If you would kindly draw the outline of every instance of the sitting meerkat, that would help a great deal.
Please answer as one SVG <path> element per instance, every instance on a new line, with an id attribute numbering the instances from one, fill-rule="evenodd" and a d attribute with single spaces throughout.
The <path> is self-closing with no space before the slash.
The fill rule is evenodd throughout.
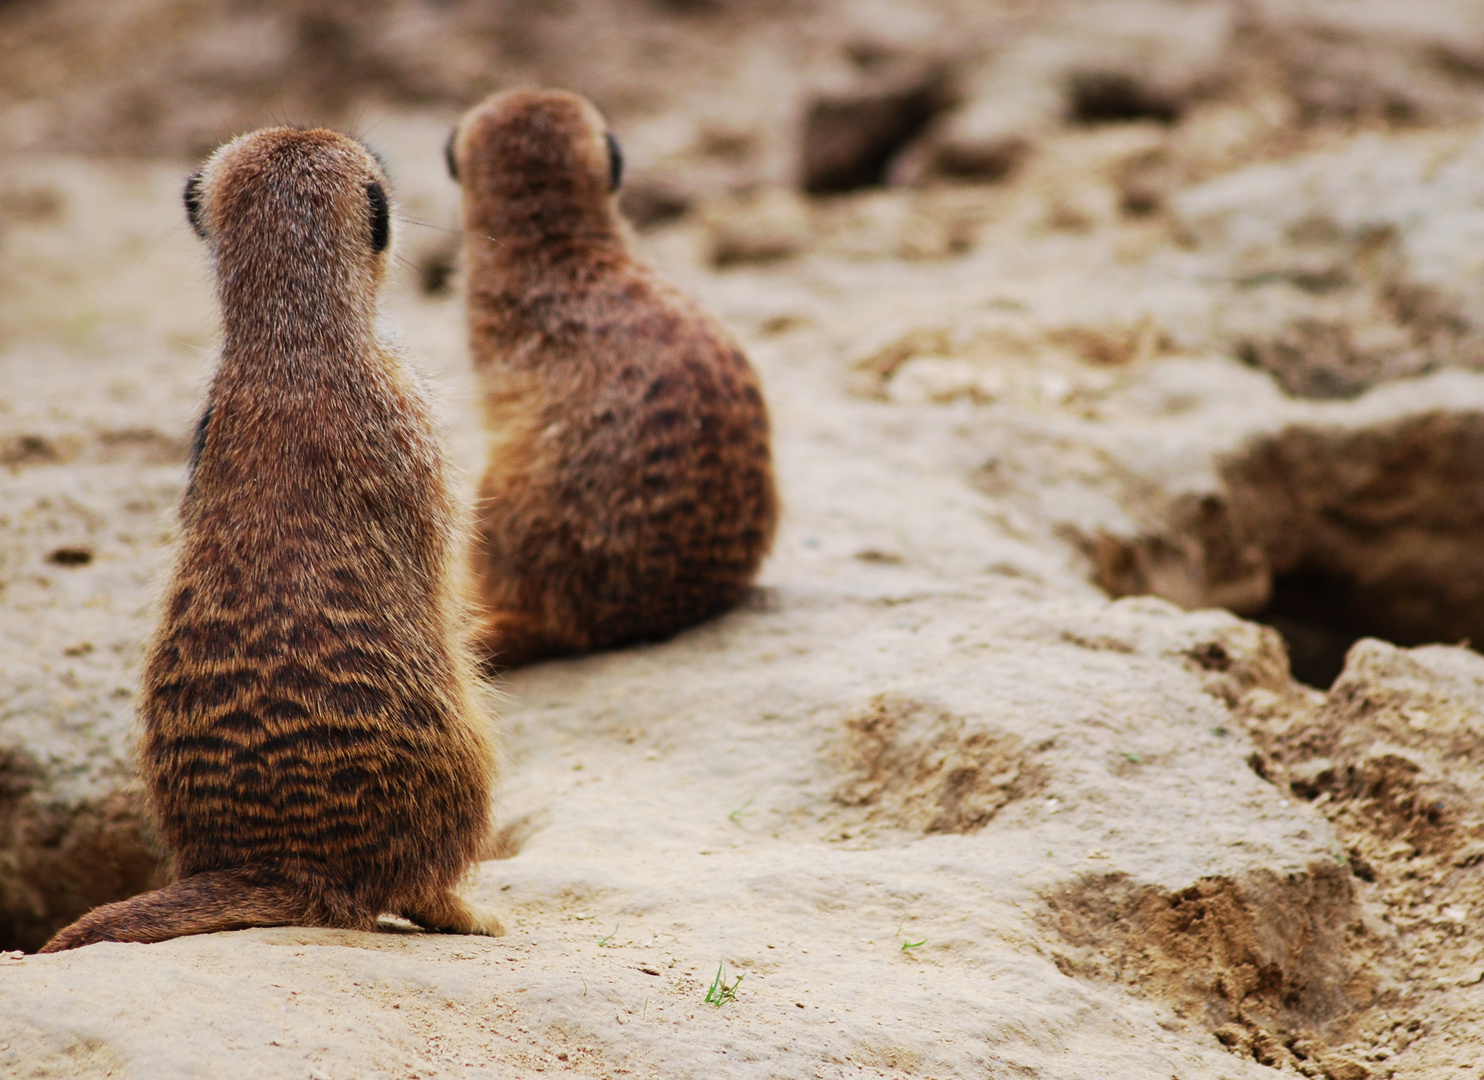
<path id="1" fill-rule="evenodd" d="M 494 95 L 462 117 L 448 145 L 449 170 L 462 187 L 469 340 L 491 444 L 481 488 L 472 561 L 485 620 L 479 643 L 488 664 L 502 669 L 546 657 L 663 638 L 738 604 L 772 543 L 778 514 L 767 411 L 754 371 L 727 331 L 637 256 L 614 196 L 623 173 L 619 147 L 597 110 L 583 98 L 566 92 L 521 90 Z"/>
<path id="2" fill-rule="evenodd" d="M 185 187 L 187 214 L 213 254 L 224 334 L 221 355 L 193 443 L 178 556 L 142 678 L 140 763 L 160 836 L 171 853 L 176 881 L 162 889 L 95 909 L 51 938 L 43 953 L 104 941 L 155 942 L 186 934 L 280 924 L 372 929 L 381 913 L 399 914 L 427 928 L 456 933 L 500 934 L 499 919 L 472 910 L 453 893 L 485 839 L 496 757 L 472 697 L 474 666 L 460 627 L 467 623 L 454 578 L 465 536 L 422 390 L 372 326 L 391 239 L 387 181 L 377 160 L 358 142 L 330 131 L 276 127 L 243 136 L 219 149 Z"/>

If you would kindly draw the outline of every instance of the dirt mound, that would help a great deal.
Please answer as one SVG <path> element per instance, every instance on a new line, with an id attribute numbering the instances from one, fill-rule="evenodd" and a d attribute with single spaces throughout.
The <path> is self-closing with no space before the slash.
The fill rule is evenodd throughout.
<path id="1" fill-rule="evenodd" d="M 1274 783 L 1285 784 L 1296 797 L 1317 802 L 1354 837 L 1352 853 L 1367 880 L 1405 863 L 1405 877 L 1416 877 L 1419 866 L 1447 874 L 1447 867 L 1469 868 L 1484 857 L 1484 758 L 1480 751 L 1480 702 L 1484 700 L 1484 658 L 1468 650 L 1436 646 L 1409 652 L 1378 640 L 1363 640 L 1352 648 L 1344 670 L 1320 708 L 1260 729 L 1266 748 L 1260 766 Z"/>
<path id="2" fill-rule="evenodd" d="M 1460 1018 L 1457 1029 L 1430 1041 L 1429 1017 L 1478 980 L 1473 914 L 1484 901 L 1477 868 L 1484 859 L 1484 764 L 1478 746 L 1484 700 L 1484 657 L 1463 649 L 1442 647 L 1402 650 L 1380 641 L 1364 640 L 1351 649 L 1344 672 L 1319 707 L 1279 707 L 1271 695 L 1251 699 L 1247 722 L 1261 749 L 1252 766 L 1277 786 L 1328 816 L 1346 850 L 1350 870 L 1362 886 L 1363 905 L 1379 933 L 1372 966 L 1382 974 L 1375 1008 L 1357 1013 L 1350 1022 L 1354 1043 L 1379 1046 L 1381 1061 L 1416 1042 L 1422 1042 L 1412 1075 L 1428 1075 L 1426 1061 L 1447 1062 L 1455 1039 L 1467 1043 L 1472 1022 Z"/>
<path id="3" fill-rule="evenodd" d="M 1345 854 L 1333 862 L 1316 862 L 1297 875 L 1258 874 L 1241 880 L 1207 877 L 1180 891 L 1133 884 L 1120 874 L 1093 875 L 1045 894 L 1047 918 L 1065 943 L 1055 956 L 1059 969 L 1077 978 L 1113 982 L 1173 1004 L 1179 1014 L 1204 1023 L 1230 1052 L 1262 1064 L 1315 1077 L 1428 1076 L 1462 1061 L 1457 1051 L 1478 1035 L 1466 997 L 1479 976 L 1471 915 L 1484 900 L 1477 868 L 1484 856 L 1484 767 L 1478 748 L 1484 689 L 1484 659 L 1469 650 L 1441 647 L 1407 650 L 1369 639 L 1352 648 L 1343 673 L 1325 697 L 1254 684 L 1241 694 L 1237 712 L 1259 746 L 1249 763 L 1254 772 L 1296 802 L 1307 802 L 1329 818 Z M 1405 1051 L 1408 1071 L 1398 1074 L 1389 1063 Z"/>
<path id="4" fill-rule="evenodd" d="M 1247 1052 L 1262 1064 L 1279 1067 L 1323 1056 L 1321 1034 L 1371 1002 L 1351 941 L 1364 935 L 1348 868 L 1317 862 L 1304 872 L 1281 876 L 1265 872 L 1241 882 L 1209 877 L 1174 893 L 1151 886 L 1136 886 L 1120 875 L 1094 876 L 1045 896 L 1049 919 L 1067 946 L 1054 957 L 1059 969 L 1073 977 L 1117 982 L 1137 992 L 1170 1001 L 1179 1015 L 1207 1024 L 1225 1044 Z"/>
<path id="5" fill-rule="evenodd" d="M 1033 796 L 1045 781 L 1045 770 L 1029 759 L 1016 736 L 981 729 L 935 704 L 885 693 L 845 719 L 846 747 L 842 756 L 851 775 L 832 796 L 839 808 L 827 816 L 840 826 L 836 839 L 867 845 L 905 840 L 900 834 L 971 833 L 983 828 L 1008 802 Z"/>

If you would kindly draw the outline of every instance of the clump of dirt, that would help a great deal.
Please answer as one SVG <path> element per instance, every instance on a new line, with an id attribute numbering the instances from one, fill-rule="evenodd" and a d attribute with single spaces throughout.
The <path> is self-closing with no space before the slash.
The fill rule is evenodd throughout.
<path id="1" fill-rule="evenodd" d="M 1243 362 L 1270 373 L 1285 391 L 1295 397 L 1326 399 L 1354 397 L 1383 382 L 1424 374 L 1441 366 L 1463 353 L 1455 339 L 1466 338 L 1470 327 L 1455 315 L 1439 320 L 1444 326 L 1417 325 L 1404 313 L 1392 313 L 1391 290 L 1355 288 L 1319 312 L 1320 302 L 1287 321 L 1241 333 L 1234 349 Z"/>
<path id="2" fill-rule="evenodd" d="M 1045 318 L 1033 312 L 988 310 L 941 323 L 925 323 L 865 344 L 851 360 L 851 388 L 860 396 L 892 401 L 945 403 L 952 401 L 1037 403 L 1049 398 L 1069 401 L 1106 390 L 1112 380 L 1111 370 L 1142 363 L 1163 353 L 1170 345 L 1157 324 L 1145 315 L 1106 321 Z"/>
<path id="3" fill-rule="evenodd" d="M 1389 864 L 1404 863 L 1405 877 L 1413 880 L 1424 866 L 1433 877 L 1440 867 L 1469 867 L 1484 859 L 1484 756 L 1479 739 L 1484 732 L 1477 706 L 1484 697 L 1484 657 L 1463 649 L 1435 646 L 1408 652 L 1377 640 L 1363 640 L 1352 649 L 1345 669 L 1320 708 L 1278 718 L 1260 710 L 1256 715 L 1263 753 L 1259 766 L 1267 779 L 1320 806 L 1349 836 L 1356 873 L 1375 882 Z"/>
<path id="4" fill-rule="evenodd" d="M 834 838 L 873 845 L 896 834 L 971 833 L 983 828 L 1008 803 L 1034 794 L 1046 780 L 1044 770 L 1028 758 L 1017 737 L 972 727 L 966 720 L 934 704 L 892 694 L 882 694 L 844 719 L 844 763 L 851 776 L 836 788 L 828 819 L 839 827 Z"/>
<path id="5" fill-rule="evenodd" d="M 818 96 L 806 106 L 803 137 L 802 186 L 811 194 L 828 194 L 884 185 L 890 163 L 924 132 L 932 120 L 952 104 L 952 95 L 945 69 L 935 66 L 911 65 L 905 70 L 873 71 L 859 86 Z"/>
<path id="6" fill-rule="evenodd" d="M 1070 81 L 1069 119 L 1078 124 L 1094 124 L 1152 120 L 1170 125 L 1179 119 L 1182 103 L 1173 97 L 1142 83 L 1129 72 L 1077 72 Z"/>
<path id="7" fill-rule="evenodd" d="M 1237 1045 L 1264 1065 L 1295 1067 L 1303 1060 L 1323 1060 L 1328 1043 L 1343 1035 L 1343 1023 L 1357 1008 L 1371 1004 L 1371 988 L 1360 973 L 1356 948 L 1366 938 L 1348 868 L 1317 861 L 1304 870 L 1283 875 L 1264 870 L 1242 881 L 1208 877 L 1178 891 L 1136 885 L 1120 874 L 1090 876 L 1045 897 L 1049 919 L 1065 947 L 1053 957 L 1060 971 L 1073 977 L 1116 982 L 1145 995 L 1169 1001 L 1180 1016 L 1208 1025 L 1225 1045 Z"/>

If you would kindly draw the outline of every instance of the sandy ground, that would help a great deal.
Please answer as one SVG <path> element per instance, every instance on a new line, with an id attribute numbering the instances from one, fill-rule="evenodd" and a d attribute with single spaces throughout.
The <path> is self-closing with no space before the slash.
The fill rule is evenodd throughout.
<path id="1" fill-rule="evenodd" d="M 507 1077 L 547 1072 L 597 1076 L 1264 1077 L 1273 1071 L 1342 1080 L 1478 1076 L 1484 1028 L 1482 658 L 1450 643 L 1480 635 L 1484 383 L 1473 350 L 1484 307 L 1484 189 L 1469 94 L 1427 81 L 1402 45 L 1371 67 L 1425 104 L 1409 127 L 1374 123 L 1363 93 L 1343 125 L 1302 124 L 1306 87 L 1269 106 L 1215 93 L 1186 117 L 1048 126 L 1023 107 L 1034 149 L 1007 179 L 921 183 L 806 200 L 786 181 L 770 121 L 758 120 L 756 155 L 713 146 L 697 159 L 660 153 L 684 110 L 614 120 L 641 186 L 701 175 L 683 212 L 644 231 L 644 250 L 737 330 L 766 383 L 786 512 L 776 550 L 744 609 L 670 641 L 516 672 L 488 697 L 505 752 L 496 819 L 504 857 L 481 864 L 469 895 L 506 913 L 513 931 L 501 940 L 274 929 L 48 956 L 0 955 L 0 1071 L 17 1076 Z M 159 857 L 138 822 L 128 745 L 139 659 L 168 557 L 187 434 L 211 362 L 215 320 L 207 264 L 178 204 L 194 134 L 128 159 L 48 142 L 44 97 L 8 107 L 0 202 L 0 885 L 7 945 L 27 950 L 79 910 L 157 881 Z M 442 396 L 450 450 L 472 478 L 482 461 L 455 279 L 441 291 L 457 201 L 439 156 L 453 105 L 360 103 L 354 127 L 386 157 L 401 200 L 384 321 Z M 1065 28 L 1015 39 L 900 169 L 977 145 L 973 103 L 1087 45 Z M 1378 4 L 1346 16 L 1395 42 L 1466 41 L 1467 9 L 1436 3 L 1406 22 Z M 1186 58 L 1226 55 L 1195 16 L 1178 26 Z M 769 57 L 770 29 L 739 52 Z M 1328 53 L 1303 70 L 1343 69 Z"/>

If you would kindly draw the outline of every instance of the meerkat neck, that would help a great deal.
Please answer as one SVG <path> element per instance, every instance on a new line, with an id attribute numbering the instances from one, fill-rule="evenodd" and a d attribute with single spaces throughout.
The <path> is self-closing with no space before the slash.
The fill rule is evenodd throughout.
<path id="1" fill-rule="evenodd" d="M 499 190 L 488 197 L 466 200 L 465 227 L 476 242 L 480 240 L 505 252 L 507 258 L 527 263 L 533 258 L 540 260 L 570 252 L 580 255 L 602 246 L 622 243 L 622 228 L 615 212 L 606 202 L 595 204 L 575 196 L 555 198 L 546 190 L 527 191 L 524 186 L 518 190 Z"/>
<path id="2" fill-rule="evenodd" d="M 583 268 L 624 256 L 628 249 L 627 241 L 616 231 L 578 236 L 562 236 L 534 239 L 527 237 L 508 237 L 497 234 L 471 233 L 466 242 L 466 259 L 470 280 L 507 287 L 519 286 L 518 291 L 541 288 L 543 282 L 554 280 L 565 283 L 573 279 L 574 267 Z"/>
<path id="3" fill-rule="evenodd" d="M 374 318 L 374 283 L 341 281 L 346 275 L 326 266 L 309 275 L 222 271 L 219 281 L 219 295 L 223 320 L 223 355 L 247 352 L 266 359 L 276 357 L 300 363 L 318 362 L 349 350 L 360 351 L 371 337 Z"/>

